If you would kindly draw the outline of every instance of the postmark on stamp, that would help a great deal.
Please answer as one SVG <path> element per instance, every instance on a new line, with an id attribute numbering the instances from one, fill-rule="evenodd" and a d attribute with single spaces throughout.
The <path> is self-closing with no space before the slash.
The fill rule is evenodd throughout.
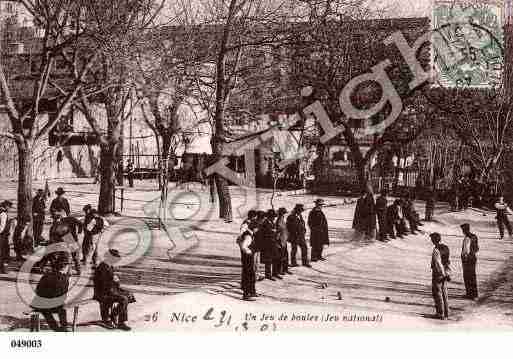
<path id="1" fill-rule="evenodd" d="M 432 24 L 433 31 L 432 46 L 433 66 L 434 76 L 438 85 L 445 87 L 496 87 L 501 85 L 503 69 L 504 39 L 503 31 L 504 15 L 504 1 L 484 0 L 462 1 L 463 0 L 441 1 L 435 0 L 433 5 Z"/>

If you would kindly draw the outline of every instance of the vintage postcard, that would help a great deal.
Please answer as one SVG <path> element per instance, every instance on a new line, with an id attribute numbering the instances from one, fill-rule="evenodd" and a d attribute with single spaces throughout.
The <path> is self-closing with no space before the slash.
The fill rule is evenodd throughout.
<path id="1" fill-rule="evenodd" d="M 44 332 L 107 333 L 284 333 L 349 331 L 512 329 L 513 233 L 511 222 L 513 199 L 513 74 L 512 57 L 513 11 L 511 1 L 448 1 L 172 0 L 0 0 L 0 331 L 9 333 L 11 350 L 38 349 L 42 342 L 30 339 Z"/>

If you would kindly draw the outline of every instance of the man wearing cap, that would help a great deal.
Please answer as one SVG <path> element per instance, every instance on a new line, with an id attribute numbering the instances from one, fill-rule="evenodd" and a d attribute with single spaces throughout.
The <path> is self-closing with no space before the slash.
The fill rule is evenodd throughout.
<path id="1" fill-rule="evenodd" d="M 435 304 L 437 318 L 442 320 L 447 319 L 449 315 L 449 311 L 447 287 L 447 282 L 450 281 L 450 266 L 449 255 L 450 257 L 449 249 L 446 245 L 441 243 L 441 235 L 438 233 L 431 233 L 430 238 L 434 246 L 432 254 L 431 268 L 432 270 L 432 294 Z"/>
<path id="2" fill-rule="evenodd" d="M 296 257 L 298 246 L 301 251 L 302 265 L 307 267 L 311 267 L 308 258 L 308 252 L 306 240 L 306 229 L 305 222 L 302 216 L 302 212 L 304 212 L 304 208 L 303 204 L 296 204 L 296 205 L 291 213 L 287 218 L 287 228 L 289 235 L 289 241 L 291 244 L 291 267 L 295 267 L 298 266 Z"/>
<path id="3" fill-rule="evenodd" d="M 43 239 L 42 234 L 44 226 L 45 217 L 46 201 L 46 197 L 43 189 L 38 189 L 36 195 L 33 200 L 32 208 L 33 222 L 33 228 L 34 244 L 36 248 Z"/>
<path id="4" fill-rule="evenodd" d="M 462 262 L 463 275 L 466 292 L 466 298 L 474 300 L 478 297 L 476 274 L 477 253 L 479 250 L 478 239 L 476 235 L 470 232 L 470 225 L 467 223 L 463 223 L 461 227 L 464 238 L 462 244 L 461 258 Z"/>
<path id="5" fill-rule="evenodd" d="M 50 208 L 50 212 L 53 218 L 56 212 L 64 211 L 65 212 L 65 216 L 63 217 L 69 217 L 71 212 L 70 210 L 70 206 L 68 200 L 63 196 L 65 193 L 64 189 L 60 186 L 55 192 L 57 196 L 51 203 Z"/>
<path id="6" fill-rule="evenodd" d="M 0 273 L 6 274 L 5 263 L 10 260 L 10 249 L 9 240 L 11 228 L 11 224 L 9 218 L 8 212 L 12 206 L 12 202 L 6 200 L 0 203 Z"/>
<path id="7" fill-rule="evenodd" d="M 288 232 L 285 217 L 285 215 L 287 212 L 286 208 L 282 207 L 278 209 L 278 217 L 276 221 L 277 234 L 281 249 L 281 253 L 280 260 L 281 258 L 280 269 L 280 274 L 282 275 L 289 274 L 293 274 L 289 271 L 288 266 L 289 257 L 287 245 L 289 233 Z"/>
<path id="8" fill-rule="evenodd" d="M 67 332 L 67 314 L 64 306 L 69 288 L 69 264 L 68 257 L 62 254 L 62 252 L 58 252 L 51 272 L 43 274 L 35 290 L 36 295 L 30 306 L 35 310 L 41 312 L 50 328 L 55 331 L 62 332 Z M 53 315 L 58 313 L 59 321 L 59 325 Z M 52 304 L 47 302 L 52 300 Z"/>
<path id="9" fill-rule="evenodd" d="M 114 266 L 118 263 L 121 258 L 119 252 L 115 249 L 109 249 L 104 261 L 96 268 L 93 280 L 94 286 L 94 294 L 93 298 L 100 303 L 100 307 L 101 317 L 104 325 L 110 329 L 114 329 L 115 317 L 118 316 L 118 321 L 117 328 L 123 330 L 128 331 L 132 329 L 126 323 L 128 320 L 128 304 L 135 302 L 135 299 L 131 293 L 126 290 L 121 288 L 119 278 L 114 274 L 115 269 Z M 117 311 L 112 307 L 117 303 Z"/>
<path id="10" fill-rule="evenodd" d="M 308 224 L 310 228 L 311 261 L 314 262 L 318 260 L 327 260 L 322 256 L 323 246 L 329 244 L 328 225 L 326 217 L 322 211 L 322 206 L 324 205 L 324 201 L 322 199 L 318 199 L 314 202 L 315 206 L 311 211 L 308 218 Z"/>

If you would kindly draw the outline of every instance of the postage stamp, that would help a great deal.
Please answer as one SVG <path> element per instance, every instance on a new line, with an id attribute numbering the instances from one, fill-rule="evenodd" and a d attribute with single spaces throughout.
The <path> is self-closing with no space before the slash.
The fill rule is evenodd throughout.
<path id="1" fill-rule="evenodd" d="M 501 84 L 503 69 L 504 35 L 503 31 L 505 8 L 504 1 L 485 1 L 434 1 L 432 11 L 432 20 L 433 38 L 432 45 L 433 69 L 437 84 L 446 87 L 495 87 Z"/>

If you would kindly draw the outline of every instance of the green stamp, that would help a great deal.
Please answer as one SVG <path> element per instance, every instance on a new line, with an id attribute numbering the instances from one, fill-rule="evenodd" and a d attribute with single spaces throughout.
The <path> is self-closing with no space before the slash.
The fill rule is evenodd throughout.
<path id="1" fill-rule="evenodd" d="M 432 27 L 433 31 L 432 42 L 432 60 L 435 79 L 438 85 L 446 87 L 497 87 L 501 85 L 504 66 L 504 46 L 503 23 L 504 3 L 497 1 L 453 1 L 434 1 Z"/>

